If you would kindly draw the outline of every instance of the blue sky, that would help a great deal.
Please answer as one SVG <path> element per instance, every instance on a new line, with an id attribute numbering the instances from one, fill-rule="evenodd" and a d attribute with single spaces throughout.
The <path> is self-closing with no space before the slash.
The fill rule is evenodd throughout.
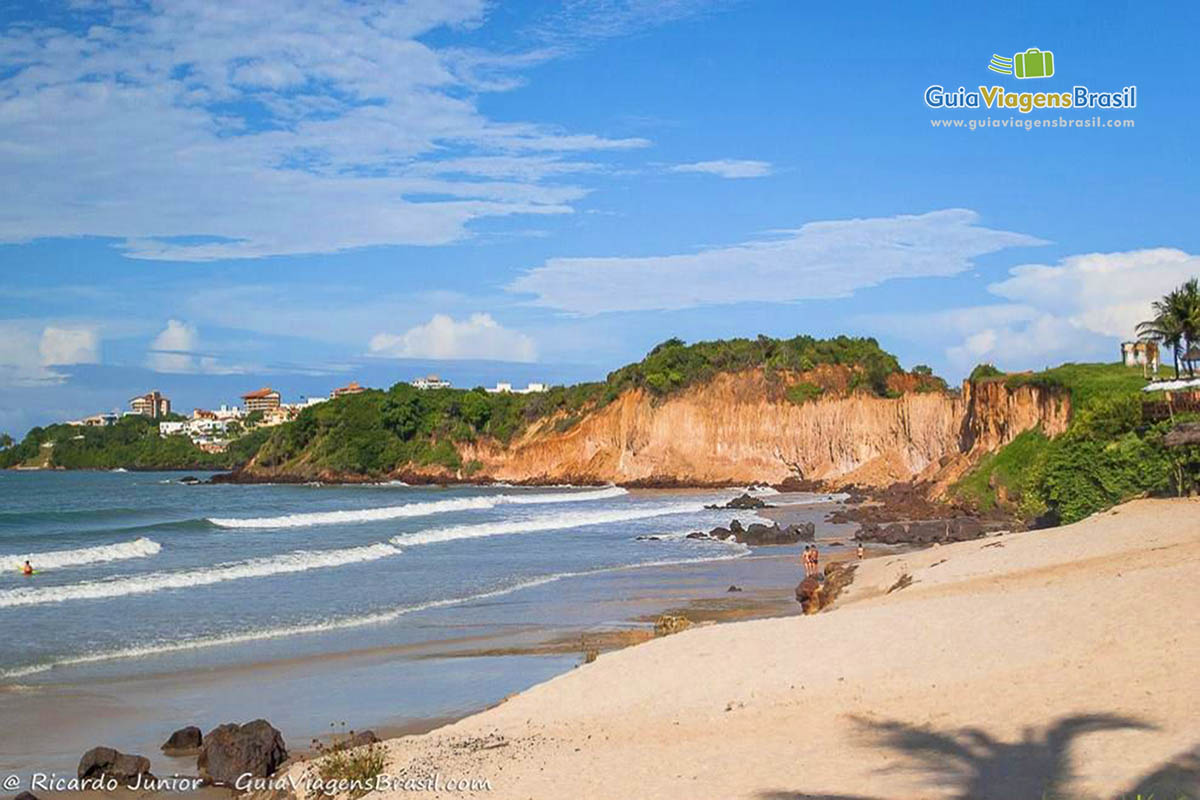
<path id="1" fill-rule="evenodd" d="M 598 378 L 666 338 L 849 333 L 875 336 L 907 365 L 926 363 L 955 380 L 981 360 L 1018 370 L 1071 360 L 1111 360 L 1152 297 L 1200 270 L 1194 145 L 1197 8 L 1191 4 L 1001 4 L 967 14 L 948 4 L 568 0 L 562 3 L 429 0 L 393 4 L 264 0 L 251 4 L 74 1 L 0 6 L 0 162 L 8 189 L 0 198 L 0 429 L 19 434 L 34 424 L 122 406 L 136 392 L 159 387 L 183 410 L 234 401 L 241 392 L 269 382 L 291 399 L 353 380 L 383 386 L 435 370 L 466 386 L 502 379 L 564 381 Z M 922 100 L 930 84 L 1028 91 L 1139 89 L 1137 108 L 1091 111 L 932 110 Z M 1087 119 L 1132 119 L 1132 128 L 934 129 L 931 119 Z M 987 71 L 988 60 L 1031 47 L 1054 51 L 1056 76 L 1025 81 Z"/>

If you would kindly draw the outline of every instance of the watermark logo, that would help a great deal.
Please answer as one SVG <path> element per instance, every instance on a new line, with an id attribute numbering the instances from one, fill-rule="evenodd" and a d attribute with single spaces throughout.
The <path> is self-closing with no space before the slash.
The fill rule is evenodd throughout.
<path id="1" fill-rule="evenodd" d="M 963 85 L 931 84 L 924 92 L 924 104 L 932 109 L 1011 111 L 1024 115 L 1046 112 L 1059 113 L 1064 110 L 1100 110 L 1133 109 L 1137 107 L 1137 85 L 1130 85 L 1110 90 L 1096 91 L 1083 84 L 1056 86 L 1051 83 L 1037 86 L 1037 91 L 1010 89 L 1000 85 L 978 85 L 973 89 Z M 987 67 L 991 72 L 1023 80 L 1052 78 L 1056 77 L 1056 58 L 1052 51 L 1031 47 L 1010 57 L 993 53 Z"/>
<path id="2" fill-rule="evenodd" d="M 1000 74 L 1012 75 L 1019 79 L 1045 78 L 1052 77 L 1055 73 L 1055 65 L 1053 51 L 1044 51 L 1035 47 L 1015 54 L 1010 58 L 993 53 L 987 69 Z"/>

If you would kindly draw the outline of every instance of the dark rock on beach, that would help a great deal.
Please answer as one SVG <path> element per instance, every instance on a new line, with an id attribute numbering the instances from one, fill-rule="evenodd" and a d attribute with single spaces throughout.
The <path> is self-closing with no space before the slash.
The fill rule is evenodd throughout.
<path id="1" fill-rule="evenodd" d="M 77 777 L 83 779 L 113 778 L 123 783 L 132 784 L 141 776 L 150 775 L 150 761 L 143 756 L 124 754 L 112 748 L 102 746 L 93 748 L 85 753 L 78 764 Z"/>
<path id="2" fill-rule="evenodd" d="M 218 727 L 204 737 L 197 765 L 200 778 L 204 783 L 232 785 L 238 777 L 246 774 L 256 778 L 269 777 L 288 757 L 281 733 L 265 720 L 261 719 L 242 725 L 225 724 Z"/>
<path id="3" fill-rule="evenodd" d="M 781 528 L 777 522 L 769 526 L 761 523 L 754 523 L 744 527 L 737 520 L 733 520 L 728 528 L 717 527 L 708 534 L 710 538 L 725 540 L 731 538 L 740 543 L 756 546 L 787 545 L 815 541 L 815 524 L 811 522 L 800 524 L 792 524 Z"/>
<path id="4" fill-rule="evenodd" d="M 822 578 L 815 576 L 808 576 L 796 586 L 795 593 L 796 599 L 805 614 L 811 614 L 829 606 L 847 586 L 852 583 L 858 564 L 839 562 L 833 562 L 825 566 Z"/>
<path id="5" fill-rule="evenodd" d="M 742 495 L 727 502 L 724 506 L 718 505 L 709 505 L 704 508 L 711 510 L 724 509 L 747 510 L 765 508 L 771 507 L 761 499 L 753 496 L 747 493 L 743 493 Z"/>
<path id="6" fill-rule="evenodd" d="M 30 792 L 24 791 L 14 797 L 14 800 L 40 800 Z"/>
<path id="7" fill-rule="evenodd" d="M 174 732 L 161 747 L 162 752 L 167 755 L 176 757 L 198 755 L 202 744 L 202 732 L 197 726 L 187 726 Z"/>
<path id="8" fill-rule="evenodd" d="M 743 592 L 742 588 L 736 585 L 730 585 L 727 592 L 731 593 L 738 592 Z"/>
<path id="9" fill-rule="evenodd" d="M 922 545 L 973 540 L 985 536 L 989 530 L 995 530 L 999 525 L 995 523 L 990 524 L 975 518 L 964 517 L 957 518 L 900 522 L 883 525 L 876 523 L 864 523 L 855 536 L 856 541 L 876 542 L 884 544 L 915 544 Z"/>

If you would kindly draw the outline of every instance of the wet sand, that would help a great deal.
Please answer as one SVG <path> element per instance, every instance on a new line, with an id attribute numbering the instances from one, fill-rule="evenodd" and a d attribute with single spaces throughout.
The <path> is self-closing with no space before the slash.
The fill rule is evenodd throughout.
<path id="1" fill-rule="evenodd" d="M 418 774 L 434 768 L 442 775 L 488 779 L 490 791 L 470 795 L 504 798 L 610 797 L 783 800 L 806 798 L 1014 800 L 1020 798 L 1200 797 L 1200 628 L 1195 624 L 1200 608 L 1200 500 L 1139 500 L 1071 526 L 890 554 L 864 561 L 843 597 L 824 613 L 704 626 L 606 654 L 480 713 L 427 734 L 387 742 L 387 774 Z"/>
<path id="2" fill-rule="evenodd" d="M 635 569 L 615 575 L 585 576 L 545 588 L 527 624 L 458 633 L 450 615 L 434 611 L 417 620 L 430 629 L 429 641 L 269 661 L 252 665 L 175 671 L 157 675 L 72 682 L 35 681 L 0 687 L 5 723 L 0 729 L 0 772 L 73 774 L 81 753 L 99 744 L 149 757 L 156 775 L 195 774 L 195 760 L 163 757 L 158 748 L 175 729 L 193 723 L 206 731 L 223 722 L 265 718 L 281 729 L 292 753 L 304 752 L 312 740 L 343 729 L 372 729 L 384 738 L 426 731 L 489 707 L 518 692 L 582 664 L 590 651 L 606 652 L 653 638 L 653 621 L 661 613 L 683 614 L 697 624 L 799 613 L 792 593 L 799 574 L 795 548 L 781 548 L 741 559 Z M 535 602 L 519 593 L 496 602 Z M 735 583 L 744 591 L 727 591 Z"/>

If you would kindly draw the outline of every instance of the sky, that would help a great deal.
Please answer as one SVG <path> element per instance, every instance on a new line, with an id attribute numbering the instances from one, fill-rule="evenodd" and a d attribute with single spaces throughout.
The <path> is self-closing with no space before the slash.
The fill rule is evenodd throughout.
<path id="1" fill-rule="evenodd" d="M 269 383 L 292 401 L 354 380 L 380 387 L 435 371 L 461 386 L 598 379 L 671 336 L 694 340 L 757 335 L 873 335 L 907 367 L 923 362 L 954 381 L 985 360 L 1012 371 L 1071 361 L 1113 361 L 1154 298 L 1200 270 L 1195 35 L 1200 7 L 1182 3 L 1004 3 L 966 12 L 951 3 L 798 3 L 788 0 L 563 0 L 559 2 L 264 0 L 0 2 L 0 428 L 17 436 L 37 424 L 126 407 L 130 396 L 157 387 L 181 410 L 238 402 L 239 394 Z M 930 108 L 927 88 L 1000 87 L 1009 93 L 1136 90 L 1136 107 L 1080 109 Z M 1053 52 L 1055 75 L 1031 80 L 988 70 L 989 61 L 1031 49 Z M 1032 121 L 1100 121 L 1089 127 L 1023 127 Z"/>

